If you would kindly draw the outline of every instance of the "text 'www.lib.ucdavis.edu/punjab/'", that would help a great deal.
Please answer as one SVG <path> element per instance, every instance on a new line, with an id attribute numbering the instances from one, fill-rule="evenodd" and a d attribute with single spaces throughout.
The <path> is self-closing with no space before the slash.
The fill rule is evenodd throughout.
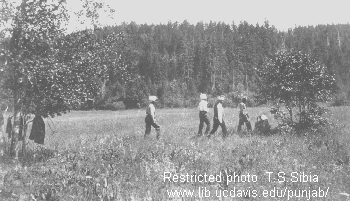
<path id="1" fill-rule="evenodd" d="M 211 189 L 204 186 L 193 189 L 174 188 L 170 190 L 167 190 L 168 198 L 186 198 L 184 197 L 192 198 L 236 198 L 242 197 L 259 198 L 285 198 L 288 200 L 296 198 L 302 198 L 309 201 L 312 198 L 326 198 L 329 191 L 329 187 L 315 187 L 313 188 L 309 187 L 301 189 L 292 188 L 287 186 L 283 187 L 275 187 L 268 189 L 254 189 L 254 187 L 247 187 L 243 188 L 233 187 L 230 189 Z M 216 175 L 200 174 L 193 175 L 187 174 L 175 174 L 168 172 L 164 172 L 164 182 L 177 183 L 220 183 L 225 182 L 227 185 L 232 182 L 239 183 L 248 183 L 250 182 L 255 183 L 259 180 L 257 175 L 239 175 L 235 173 L 230 175 L 223 176 L 221 173 Z M 298 182 L 305 183 L 307 182 L 318 183 L 319 181 L 318 175 L 308 174 L 301 172 L 293 172 L 289 173 L 281 172 L 276 173 L 272 172 L 266 172 L 266 182 L 273 182 L 281 183 Z"/>

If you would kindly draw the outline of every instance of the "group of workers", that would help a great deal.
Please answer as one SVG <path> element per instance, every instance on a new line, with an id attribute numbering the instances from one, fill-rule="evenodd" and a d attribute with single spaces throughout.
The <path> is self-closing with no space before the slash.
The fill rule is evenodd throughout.
<path id="1" fill-rule="evenodd" d="M 210 127 L 211 125 L 208 114 L 209 110 L 208 108 L 207 95 L 205 94 L 200 94 L 200 98 L 201 100 L 198 107 L 199 111 L 199 115 L 200 125 L 199 123 L 198 137 L 203 135 L 202 131 L 205 123 L 206 125 L 206 129 L 204 134 L 210 138 L 217 130 L 219 126 L 222 128 L 223 136 L 224 138 L 227 137 L 227 130 L 224 118 L 225 117 L 224 113 L 223 102 L 226 98 L 222 95 L 217 97 L 217 101 L 214 106 L 213 127 L 209 134 Z M 149 96 L 149 104 L 146 109 L 146 115 L 145 122 L 146 124 L 145 137 L 149 135 L 151 131 L 151 125 L 155 128 L 157 135 L 158 140 L 160 136 L 160 126 L 157 122 L 155 116 L 155 102 L 158 98 L 155 96 Z M 240 132 L 243 125 L 246 125 L 247 131 L 251 131 L 252 129 L 248 114 L 246 111 L 246 106 L 247 98 L 243 97 L 238 105 L 239 111 L 239 115 L 238 132 Z M 262 121 L 267 121 L 267 117 L 264 115 L 261 116 L 260 115 L 257 123 L 260 123 Z"/>

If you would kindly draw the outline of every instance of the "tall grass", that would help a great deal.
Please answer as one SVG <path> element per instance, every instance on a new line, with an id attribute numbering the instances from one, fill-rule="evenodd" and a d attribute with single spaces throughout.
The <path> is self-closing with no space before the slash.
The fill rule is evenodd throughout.
<path id="1" fill-rule="evenodd" d="M 344 142 L 348 142 L 348 127 L 321 128 L 302 136 L 290 135 L 280 135 L 262 136 L 245 132 L 237 134 L 238 109 L 225 109 L 229 137 L 222 140 L 220 127 L 214 137 L 209 140 L 205 137 L 195 137 L 199 123 L 197 109 L 169 109 L 155 111 L 161 127 L 161 140 L 155 141 L 155 130 L 144 140 L 144 110 L 133 110 L 110 112 L 103 111 L 75 112 L 53 119 L 57 132 L 53 134 L 47 124 L 47 134 L 44 148 L 30 143 L 31 151 L 26 158 L 22 160 L 24 165 L 8 171 L 4 177 L 1 196 L 7 200 L 32 197 L 39 200 L 177 200 L 170 198 L 168 192 L 175 189 L 179 190 L 205 188 L 212 193 L 227 190 L 256 190 L 260 192 L 276 188 L 294 190 L 330 189 L 326 198 L 312 198 L 312 200 L 347 200 L 346 193 L 350 193 L 349 166 L 349 153 Z M 193 175 L 197 174 L 222 175 L 222 182 L 164 182 L 164 172 Z M 254 194 L 238 196 L 232 198 L 215 197 L 201 199 L 204 200 L 286 200 L 287 196 L 278 198 L 266 197 L 255 197 Z M 242 175 L 257 175 L 257 182 L 224 182 L 227 176 L 234 173 Z M 272 126 L 277 124 L 266 108 L 248 108 L 253 125 L 257 116 L 266 113 Z M 297 182 L 290 182 L 292 173 L 317 176 L 317 181 Z M 339 117 L 340 108 L 333 108 L 329 116 L 341 126 L 349 116 Z M 284 182 L 269 181 L 268 172 L 274 172 L 271 178 L 278 179 L 277 172 L 289 175 Z M 306 191 L 299 200 L 306 200 Z M 349 108 L 343 108 L 343 112 L 349 113 Z M 186 200 L 196 200 L 193 198 L 182 198 Z"/>

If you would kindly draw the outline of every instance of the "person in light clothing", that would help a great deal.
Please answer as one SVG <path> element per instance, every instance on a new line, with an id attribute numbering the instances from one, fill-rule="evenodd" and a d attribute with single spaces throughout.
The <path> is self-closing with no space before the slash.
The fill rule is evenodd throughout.
<path id="1" fill-rule="evenodd" d="M 246 125 L 248 131 L 250 131 L 252 130 L 250 121 L 249 120 L 249 116 L 246 111 L 246 104 L 247 98 L 245 97 L 244 96 L 238 106 L 239 108 L 239 119 L 238 132 L 242 131 L 241 130 L 242 125 Z"/>
<path id="2" fill-rule="evenodd" d="M 209 110 L 207 106 L 208 102 L 207 101 L 207 95 L 205 94 L 201 94 L 200 97 L 201 100 L 198 107 L 199 111 L 199 115 L 200 121 L 198 135 L 199 137 L 200 135 L 201 137 L 204 124 L 205 122 L 206 126 L 205 135 L 208 135 L 210 128 L 210 123 L 208 115 Z"/>
<path id="3" fill-rule="evenodd" d="M 219 126 L 221 126 L 224 139 L 227 135 L 227 130 L 224 119 L 224 111 L 222 103 L 223 103 L 225 97 L 221 95 L 221 96 L 218 97 L 218 101 L 217 102 L 214 106 L 214 114 L 213 123 L 213 127 L 210 133 L 209 137 L 214 134 L 217 130 Z"/>
<path id="4" fill-rule="evenodd" d="M 159 139 L 160 135 L 160 127 L 156 120 L 155 115 L 155 107 L 154 105 L 157 98 L 156 96 L 149 96 L 149 100 L 150 104 L 147 106 L 146 111 L 146 116 L 145 120 L 146 126 L 145 134 L 144 138 L 145 137 L 150 134 L 151 130 L 151 126 L 153 126 L 156 130 L 157 134 L 156 136 L 157 140 Z"/>

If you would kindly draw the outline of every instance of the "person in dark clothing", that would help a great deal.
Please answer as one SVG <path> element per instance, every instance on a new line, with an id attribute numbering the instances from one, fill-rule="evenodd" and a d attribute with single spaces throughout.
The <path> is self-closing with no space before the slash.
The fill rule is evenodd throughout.
<path id="1" fill-rule="evenodd" d="M 1 127 L 4 123 L 4 117 L 2 113 L 2 111 L 0 111 L 0 125 Z"/>
<path id="2" fill-rule="evenodd" d="M 18 123 L 19 127 L 19 132 L 18 141 L 22 141 L 23 139 L 23 117 L 21 116 L 20 115 Z"/>
<path id="3" fill-rule="evenodd" d="M 268 119 L 266 115 L 261 115 L 257 117 L 257 122 L 255 124 L 255 131 L 257 131 L 261 133 L 261 134 L 265 134 L 265 135 L 269 133 L 270 131 L 270 125 L 268 121 Z"/>
<path id="4" fill-rule="evenodd" d="M 34 142 L 40 144 L 44 144 L 45 134 L 45 124 L 43 118 L 39 115 L 35 115 L 35 118 L 34 116 L 31 132 L 29 138 L 30 140 L 34 140 Z"/>
<path id="5" fill-rule="evenodd" d="M 239 104 L 239 119 L 238 132 L 242 131 L 241 130 L 242 125 L 246 125 L 248 131 L 251 131 L 252 130 L 250 121 L 249 120 L 249 116 L 245 110 L 246 110 L 246 104 L 247 98 L 245 97 L 243 97 L 241 102 Z"/>
<path id="6" fill-rule="evenodd" d="M 157 140 L 159 139 L 160 135 L 160 126 L 157 122 L 155 116 L 155 107 L 154 105 L 157 98 L 156 96 L 150 96 L 149 98 L 150 104 L 147 106 L 146 111 L 145 124 L 146 122 L 146 128 L 144 137 L 145 137 L 150 134 L 151 130 L 151 126 L 153 126 L 156 130 L 157 134 L 156 136 Z"/>
<path id="7" fill-rule="evenodd" d="M 7 120 L 6 131 L 7 135 L 8 133 L 8 138 L 10 139 L 12 135 L 12 116 L 9 116 Z"/>
<path id="8" fill-rule="evenodd" d="M 201 94 L 200 97 L 201 100 L 198 107 L 199 111 L 199 115 L 200 121 L 198 135 L 199 137 L 200 135 L 201 137 L 204 124 L 205 122 L 206 126 L 205 135 L 208 135 L 210 128 L 210 121 L 207 113 L 208 113 L 209 110 L 207 106 L 208 102 L 207 103 L 207 98 L 206 94 Z"/>
<path id="9" fill-rule="evenodd" d="M 209 137 L 214 134 L 217 130 L 219 126 L 221 126 L 223 134 L 223 138 L 225 138 L 227 135 L 227 130 L 224 119 L 224 113 L 222 104 L 224 99 L 224 96 L 219 96 L 218 99 L 217 103 L 214 106 L 214 114 L 213 123 L 213 127 L 210 133 Z"/>

